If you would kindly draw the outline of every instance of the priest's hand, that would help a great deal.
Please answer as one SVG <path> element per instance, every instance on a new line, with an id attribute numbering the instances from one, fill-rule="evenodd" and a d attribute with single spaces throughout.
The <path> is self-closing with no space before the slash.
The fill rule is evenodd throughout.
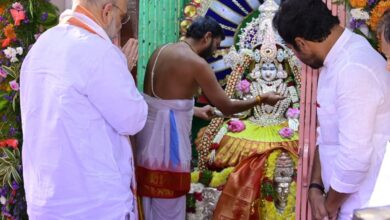
<path id="1" fill-rule="evenodd" d="M 122 51 L 125 55 L 126 56 L 129 70 L 132 70 L 135 65 L 136 65 L 138 58 L 138 40 L 133 38 L 130 38 L 123 47 L 122 50 Z"/>
<path id="2" fill-rule="evenodd" d="M 261 101 L 262 99 L 261 103 L 263 103 L 273 106 L 279 101 L 286 98 L 275 92 L 270 92 L 266 93 L 262 95 L 261 96 Z"/>
<path id="3" fill-rule="evenodd" d="M 207 105 L 203 107 L 194 107 L 194 114 L 195 116 L 204 120 L 210 120 L 214 117 L 215 117 L 214 111 L 214 107 L 210 106 L 211 105 Z"/>
<path id="4" fill-rule="evenodd" d="M 309 189 L 309 197 L 310 205 L 312 213 L 313 219 L 318 220 L 327 220 L 329 219 L 327 210 L 325 204 L 325 198 L 320 190 L 313 188 L 311 189 Z"/>

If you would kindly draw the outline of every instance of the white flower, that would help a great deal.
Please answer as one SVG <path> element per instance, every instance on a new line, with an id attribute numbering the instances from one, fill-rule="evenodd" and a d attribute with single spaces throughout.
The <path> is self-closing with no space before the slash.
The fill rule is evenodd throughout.
<path id="1" fill-rule="evenodd" d="M 365 11 L 361 8 L 356 8 L 351 10 L 351 14 L 352 18 L 356 19 L 357 20 L 368 20 L 370 17 L 368 13 L 368 12 Z"/>
<path id="2" fill-rule="evenodd" d="M 5 205 L 7 200 L 6 199 L 4 196 L 1 196 L 0 199 L 0 203 L 3 205 Z"/>
<path id="3" fill-rule="evenodd" d="M 193 193 L 197 192 L 198 193 L 202 192 L 202 191 L 204 188 L 203 184 L 199 183 L 192 183 L 191 185 L 190 192 L 188 193 Z"/>
<path id="4" fill-rule="evenodd" d="M 19 58 L 14 57 L 13 57 L 9 60 L 13 63 L 20 61 L 17 59 Z"/>
<path id="5" fill-rule="evenodd" d="M 252 50 L 248 49 L 244 48 L 246 49 L 242 49 L 240 52 L 240 55 L 241 53 L 244 57 L 245 55 L 250 57 L 251 59 L 254 55 L 254 54 Z"/>
<path id="6" fill-rule="evenodd" d="M 24 10 L 24 8 L 22 4 L 18 2 L 16 2 L 12 4 L 12 8 L 13 8 L 19 11 Z"/>
<path id="7" fill-rule="evenodd" d="M 23 53 L 23 48 L 22 47 L 18 47 L 17 46 L 16 51 L 18 55 L 22 55 Z"/>
<path id="8" fill-rule="evenodd" d="M 17 52 L 16 51 L 15 49 L 11 47 L 7 47 L 7 49 L 3 50 L 4 53 L 7 58 L 10 59 L 14 57 L 16 57 Z"/>

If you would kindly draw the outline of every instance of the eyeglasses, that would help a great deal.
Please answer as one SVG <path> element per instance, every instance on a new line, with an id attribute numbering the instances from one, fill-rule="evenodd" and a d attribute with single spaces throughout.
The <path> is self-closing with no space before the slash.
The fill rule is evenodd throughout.
<path id="1" fill-rule="evenodd" d="M 127 23 L 128 21 L 129 23 L 130 17 L 130 13 L 129 15 L 128 11 L 125 13 L 124 12 L 124 11 L 115 4 L 112 4 L 113 6 L 119 10 L 122 14 L 126 14 L 125 15 L 125 17 L 121 19 L 121 24 L 123 25 Z"/>

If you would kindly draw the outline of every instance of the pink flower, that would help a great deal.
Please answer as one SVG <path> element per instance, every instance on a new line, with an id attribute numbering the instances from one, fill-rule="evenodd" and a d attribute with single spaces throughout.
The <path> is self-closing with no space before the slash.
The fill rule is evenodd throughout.
<path id="1" fill-rule="evenodd" d="M 15 81 L 17 80 L 12 80 L 14 81 L 10 81 L 9 84 L 12 90 L 17 91 L 19 90 L 19 84 Z"/>
<path id="2" fill-rule="evenodd" d="M 235 119 L 228 121 L 228 130 L 231 132 L 239 132 L 243 131 L 246 127 L 244 123 L 243 122 L 239 120 L 233 120 Z"/>
<path id="3" fill-rule="evenodd" d="M 293 136 L 294 132 L 291 128 L 287 127 L 283 128 L 279 131 L 280 136 L 284 138 L 291 138 Z"/>
<path id="4" fill-rule="evenodd" d="M 241 81 L 237 84 L 236 88 L 237 90 L 242 92 L 243 93 L 249 93 L 250 91 L 250 82 L 247 80 L 245 79 Z"/>
<path id="5" fill-rule="evenodd" d="M 20 11 L 24 10 L 24 8 L 22 4 L 18 2 L 16 2 L 12 4 L 12 8 L 17 10 Z"/>
<path id="6" fill-rule="evenodd" d="M 21 6 L 21 9 L 15 9 L 17 8 L 10 9 L 10 12 L 12 17 L 15 22 L 15 26 L 19 26 L 22 20 L 23 21 L 26 17 L 24 9 L 23 11 L 23 6 Z M 15 4 L 17 4 L 16 2 Z"/>
<path id="7" fill-rule="evenodd" d="M 0 66 L 0 76 L 4 78 L 6 78 L 8 73 L 2 68 Z"/>
<path id="8" fill-rule="evenodd" d="M 287 117 L 291 119 L 298 119 L 300 112 L 301 111 L 297 108 L 289 108 L 287 112 Z"/>

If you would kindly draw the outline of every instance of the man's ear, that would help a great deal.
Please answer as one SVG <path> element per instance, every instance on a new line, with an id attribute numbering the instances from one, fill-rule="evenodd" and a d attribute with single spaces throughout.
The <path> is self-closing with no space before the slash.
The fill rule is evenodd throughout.
<path id="1" fill-rule="evenodd" d="M 101 11 L 102 20 L 104 24 L 108 24 L 111 23 L 112 16 L 110 16 L 110 13 L 112 13 L 113 7 L 112 3 L 107 3 L 103 5 L 102 12 Z"/>
<path id="2" fill-rule="evenodd" d="M 211 32 L 207 32 L 204 36 L 204 38 L 203 38 L 205 42 L 206 43 L 210 41 L 210 39 L 211 41 L 213 37 Z"/>
<path id="3" fill-rule="evenodd" d="M 307 47 L 307 43 L 306 40 L 301 37 L 297 37 L 294 39 L 295 43 L 295 44 L 297 48 L 294 48 L 300 51 L 301 50 Z"/>

